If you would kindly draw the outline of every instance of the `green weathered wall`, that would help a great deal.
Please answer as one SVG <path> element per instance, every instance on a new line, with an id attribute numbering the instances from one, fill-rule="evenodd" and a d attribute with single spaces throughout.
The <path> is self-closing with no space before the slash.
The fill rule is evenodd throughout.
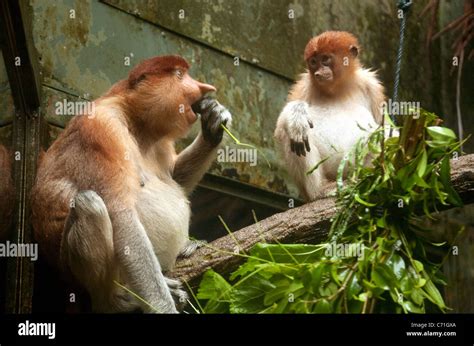
<path id="1" fill-rule="evenodd" d="M 53 136 L 68 121 L 67 117 L 54 115 L 54 103 L 65 98 L 74 99 L 80 96 L 91 98 L 98 97 L 116 81 L 125 77 L 132 66 L 144 58 L 164 54 L 181 54 L 192 64 L 191 73 L 197 78 L 213 84 L 218 88 L 217 97 L 234 114 L 233 131 L 240 140 L 258 146 L 271 163 L 269 168 L 261 156 L 258 165 L 217 163 L 212 166 L 212 173 L 227 176 L 276 192 L 296 195 L 297 191 L 285 172 L 284 163 L 280 162 L 276 153 L 272 136 L 276 119 L 283 105 L 292 79 L 303 70 L 302 53 L 308 38 L 326 30 L 349 30 L 357 35 L 363 48 L 361 57 L 365 64 L 378 70 L 390 96 L 392 89 L 394 64 L 398 41 L 398 24 L 395 1 L 391 0 L 312 0 L 255 0 L 190 0 L 126 1 L 119 0 L 93 1 L 72 1 L 32 0 L 32 23 L 35 46 L 38 52 L 43 80 L 43 104 L 47 120 L 56 125 L 50 129 Z M 433 42 L 430 55 L 425 48 L 425 39 L 428 16 L 418 17 L 427 1 L 415 1 L 408 21 L 400 96 L 406 100 L 420 101 L 423 107 L 445 115 L 453 125 L 453 89 L 446 90 L 441 81 L 450 86 L 454 77 L 446 75 L 444 64 L 451 60 L 450 52 L 442 51 L 440 41 Z M 460 9 L 448 3 L 449 13 L 456 14 Z M 131 57 L 131 66 L 124 65 L 125 56 Z M 472 101 L 467 101 L 467 113 L 473 109 Z M 240 66 L 233 65 L 235 56 L 240 57 Z M 75 10 L 75 18 L 70 18 L 71 10 Z"/>
<path id="2" fill-rule="evenodd" d="M 12 140 L 11 136 L 12 132 L 12 124 L 14 113 L 14 108 L 13 99 L 11 95 L 11 91 L 6 71 L 4 62 L 3 57 L 0 50 L 0 145 L 2 144 L 10 148 Z"/>
<path id="3" fill-rule="evenodd" d="M 218 88 L 217 98 L 231 110 L 235 117 L 233 129 L 241 140 L 252 143 L 260 147 L 268 159 L 273 163 L 277 162 L 273 147 L 272 135 L 274 124 L 278 111 L 283 105 L 289 85 L 288 81 L 268 72 L 258 70 L 244 63 L 236 68 L 232 57 L 209 47 L 201 45 L 109 6 L 98 2 L 75 2 L 35 1 L 33 5 L 35 14 L 33 20 L 34 41 L 39 54 L 43 80 L 44 94 L 43 102 L 46 119 L 56 125 L 62 125 L 69 121 L 68 117 L 54 115 L 54 103 L 65 98 L 71 99 L 88 94 L 90 98 L 98 97 L 116 81 L 126 77 L 130 68 L 141 60 L 150 56 L 166 54 L 181 54 L 192 64 L 191 74 L 198 79 L 211 83 Z M 276 191 L 289 192 L 282 178 L 286 174 L 280 169 L 271 170 L 267 165 L 259 165 L 258 169 L 254 169 L 247 164 L 240 164 L 236 167 L 231 164 L 213 165 L 213 173 L 235 175 L 236 169 L 238 177 L 243 181 L 268 188 L 273 187 Z M 76 19 L 69 19 L 69 9 L 76 9 Z M 131 66 L 124 66 L 124 56 L 131 56 Z"/>

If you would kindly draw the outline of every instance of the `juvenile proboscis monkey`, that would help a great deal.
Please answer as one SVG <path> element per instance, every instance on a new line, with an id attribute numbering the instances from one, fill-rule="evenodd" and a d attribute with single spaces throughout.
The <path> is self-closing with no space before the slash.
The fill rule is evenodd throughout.
<path id="1" fill-rule="evenodd" d="M 180 289 L 180 282 L 164 277 L 163 272 L 172 269 L 179 254 L 189 255 L 197 246 L 187 238 L 190 213 L 188 196 L 210 166 L 223 135 L 221 124 L 230 124 L 231 115 L 222 105 L 205 95 L 216 90 L 213 86 L 196 81 L 188 74 L 189 64 L 180 56 L 162 56 L 145 60 L 131 70 L 128 78 L 117 83 L 103 96 L 94 102 L 93 112 L 74 117 L 45 154 L 40 163 L 36 183 L 32 193 L 32 211 L 35 236 L 48 260 L 86 289 L 91 297 L 92 309 L 97 312 L 124 312 L 139 309 L 148 312 L 177 313 L 175 299 L 184 298 L 185 292 Z M 185 136 L 193 123 L 198 119 L 197 111 L 201 114 L 201 131 L 192 144 L 177 155 L 174 141 Z M 133 298 L 123 289 L 116 282 L 125 286 L 149 304 Z"/>
<path id="2" fill-rule="evenodd" d="M 311 39 L 305 48 L 304 57 L 308 70 L 301 75 L 290 91 L 288 101 L 278 119 L 275 133 L 275 137 L 283 154 L 289 172 L 304 198 L 308 201 L 327 196 L 334 190 L 338 166 L 342 159 L 360 139 L 369 135 L 381 123 L 382 115 L 381 107 L 385 98 L 383 88 L 373 71 L 363 68 L 358 58 L 360 48 L 357 39 L 349 32 L 329 31 Z M 310 174 L 306 174 L 321 161 L 320 166 Z"/>

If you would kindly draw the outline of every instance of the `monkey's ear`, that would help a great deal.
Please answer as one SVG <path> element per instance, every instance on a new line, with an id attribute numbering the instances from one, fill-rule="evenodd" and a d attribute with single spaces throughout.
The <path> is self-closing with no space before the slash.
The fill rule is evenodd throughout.
<path id="1" fill-rule="evenodd" d="M 128 82 L 129 88 L 133 88 L 137 86 L 142 80 L 146 79 L 146 75 L 144 72 L 142 75 L 141 73 L 138 77 L 134 77 L 130 76 L 128 80 Z"/>
<path id="2" fill-rule="evenodd" d="M 357 46 L 353 45 L 351 45 L 349 49 L 350 52 L 354 59 L 355 58 L 357 57 L 359 52 L 359 48 Z"/>

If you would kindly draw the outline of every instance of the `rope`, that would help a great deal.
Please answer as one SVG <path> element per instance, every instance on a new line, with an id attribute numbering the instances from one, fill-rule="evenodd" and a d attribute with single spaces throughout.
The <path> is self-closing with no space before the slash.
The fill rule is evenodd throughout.
<path id="1" fill-rule="evenodd" d="M 394 84 L 394 88 L 392 100 L 394 102 L 398 102 L 398 92 L 400 81 L 401 65 L 403 53 L 404 35 L 406 24 L 406 16 L 409 9 L 412 4 L 412 0 L 398 0 L 398 9 L 403 11 L 403 15 L 401 19 L 400 28 L 400 33 L 399 44 L 396 62 L 395 79 Z M 390 114 L 391 119 L 395 125 L 396 124 L 396 120 L 393 114 Z"/>

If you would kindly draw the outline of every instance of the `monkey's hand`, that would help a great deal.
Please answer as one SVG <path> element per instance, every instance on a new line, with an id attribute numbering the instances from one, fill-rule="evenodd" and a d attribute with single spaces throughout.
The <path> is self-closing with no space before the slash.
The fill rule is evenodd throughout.
<path id="1" fill-rule="evenodd" d="M 299 156 L 306 156 L 306 151 L 310 152 L 310 147 L 308 137 L 309 129 L 313 128 L 313 124 L 309 117 L 307 107 L 307 103 L 303 101 L 292 101 L 287 104 L 286 108 L 288 113 L 288 120 L 286 124 L 286 131 L 290 139 L 290 143 L 291 151 L 295 153 Z"/>
<path id="2" fill-rule="evenodd" d="M 209 97 L 205 97 L 191 106 L 195 113 L 201 114 L 201 119 L 202 133 L 204 140 L 214 147 L 221 143 L 223 136 L 223 129 L 221 125 L 230 125 L 232 118 L 231 113 L 215 99 Z"/>

